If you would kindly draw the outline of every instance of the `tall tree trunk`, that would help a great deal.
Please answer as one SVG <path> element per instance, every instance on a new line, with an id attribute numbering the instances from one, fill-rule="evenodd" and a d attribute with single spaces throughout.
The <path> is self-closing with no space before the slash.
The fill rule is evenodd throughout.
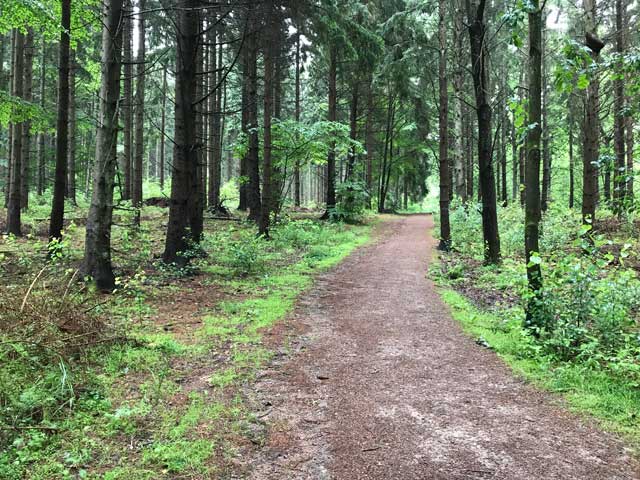
<path id="1" fill-rule="evenodd" d="M 209 87 L 209 97 L 208 101 L 209 105 L 208 126 L 209 131 L 207 140 L 208 148 L 208 159 L 207 163 L 208 169 L 208 194 L 207 203 L 209 207 L 217 207 L 215 195 L 216 187 L 216 173 L 217 169 L 216 160 L 216 139 L 214 138 L 216 129 L 215 125 L 217 113 L 217 90 L 211 91 L 216 88 L 217 82 L 217 28 L 213 27 L 209 33 L 209 48 L 208 53 L 209 63 L 208 67 Z M 217 22 L 217 18 L 215 16 L 212 21 Z"/>
<path id="2" fill-rule="evenodd" d="M 330 142 L 327 159 L 326 176 L 326 193 L 325 198 L 326 210 L 322 218 L 329 218 L 330 212 L 336 205 L 336 159 L 335 142 Z M 329 58 L 329 72 L 328 83 L 329 87 L 328 106 L 328 121 L 333 122 L 337 121 L 337 52 L 338 47 L 332 44 L 330 47 Z"/>
<path id="3" fill-rule="evenodd" d="M 446 12 L 447 0 L 439 0 L 439 178 L 440 194 L 439 198 L 440 214 L 440 236 L 439 249 L 448 251 L 451 244 L 451 233 L 449 215 L 450 182 L 448 149 L 449 145 L 448 118 L 448 89 L 446 60 L 447 56 L 446 19 Z"/>
<path id="4" fill-rule="evenodd" d="M 145 8 L 146 0 L 138 0 L 138 49 L 136 61 L 136 77 L 135 110 L 134 145 L 133 170 L 132 199 L 133 205 L 137 208 L 142 207 L 143 193 L 143 170 L 144 148 L 144 121 L 146 69 L 145 24 L 143 12 Z M 136 223 L 139 224 L 139 212 L 136 216 Z"/>
<path id="5" fill-rule="evenodd" d="M 133 182 L 132 178 L 133 150 L 133 73 L 133 59 L 132 48 L 133 26 L 133 9 L 132 0 L 124 0 L 124 7 L 125 13 L 123 35 L 123 52 L 124 74 L 123 83 L 124 93 L 124 98 L 122 103 L 123 131 L 123 174 L 121 193 L 123 201 L 132 199 L 132 188 Z"/>
<path id="6" fill-rule="evenodd" d="M 471 6 L 471 0 L 466 0 L 468 19 L 468 27 L 471 47 L 472 73 L 474 82 L 478 123 L 478 156 L 480 183 L 482 190 L 482 208 L 483 234 L 485 249 L 484 256 L 487 263 L 494 264 L 500 262 L 500 242 L 498 228 L 496 200 L 496 192 L 492 161 L 492 110 L 488 100 L 486 69 L 486 27 L 484 22 L 485 0 L 480 0 L 473 13 Z"/>
<path id="7" fill-rule="evenodd" d="M 501 173 L 501 202 L 503 207 L 508 206 L 508 197 L 507 174 L 507 144 L 508 116 L 504 109 L 501 114 L 502 119 L 501 122 L 501 147 L 500 151 Z M 506 85 L 503 86 L 506 90 Z"/>
<path id="8" fill-rule="evenodd" d="M 221 121 L 222 99 L 222 91 L 221 87 L 223 78 L 222 64 L 223 60 L 222 51 L 222 42 L 214 54 L 216 58 L 215 62 L 217 73 L 215 76 L 215 86 L 216 90 L 213 96 L 214 101 L 212 131 L 212 162 L 210 171 L 209 198 L 209 205 L 217 206 L 220 201 L 221 177 L 222 172 L 221 167 L 222 152 L 221 145 Z"/>
<path id="9" fill-rule="evenodd" d="M 245 159 L 246 164 L 248 181 L 247 188 L 247 200 L 249 211 L 249 218 L 256 222 L 260 219 L 261 205 L 260 189 L 259 156 L 258 107 L 258 74 L 257 70 L 258 44 L 257 34 L 254 30 L 256 26 L 255 22 L 252 20 L 249 27 L 250 34 L 246 41 L 247 55 L 248 55 L 247 64 L 248 73 L 247 78 L 248 83 L 247 88 L 247 121 L 248 147 Z M 250 11 L 249 15 L 253 15 Z"/>
<path id="10" fill-rule="evenodd" d="M 75 76 L 77 66 L 75 59 L 75 52 L 72 52 L 70 61 L 69 80 L 69 141 L 68 162 L 67 197 L 71 200 L 72 204 L 76 204 L 76 121 L 76 99 Z"/>
<path id="11" fill-rule="evenodd" d="M 596 208 L 598 197 L 598 169 L 597 164 L 599 157 L 600 127 L 599 116 L 599 80 L 596 74 L 592 74 L 586 92 L 586 108 L 584 126 L 583 173 L 582 215 L 584 223 L 592 223 L 595 219 Z M 585 28 L 587 35 L 597 38 L 596 9 L 596 0 L 584 0 Z M 591 51 L 594 63 L 598 63 L 600 50 L 596 48 Z"/>
<path id="12" fill-rule="evenodd" d="M 166 98 L 168 93 L 167 88 L 167 76 L 168 66 L 163 66 L 163 82 L 162 91 L 161 114 L 160 142 L 159 159 L 159 181 L 161 190 L 164 190 L 165 178 L 165 167 L 166 123 Z"/>
<path id="13" fill-rule="evenodd" d="M 24 210 L 28 208 L 29 200 L 29 188 L 31 173 L 31 120 L 26 120 L 23 125 L 22 154 L 20 178 L 21 200 L 21 208 Z M 24 73 L 23 86 L 24 92 L 23 97 L 25 101 L 31 103 L 33 100 L 33 78 L 34 38 L 34 34 L 32 29 L 28 29 L 25 40 L 24 55 Z"/>
<path id="14" fill-rule="evenodd" d="M 262 196 L 262 208 L 258 224 L 259 230 L 259 234 L 267 238 L 269 237 L 270 217 L 272 206 L 272 195 L 273 191 L 272 174 L 272 134 L 271 129 L 274 104 L 274 79 L 274 64 L 276 60 L 273 58 L 275 49 L 272 46 L 271 42 L 275 41 L 276 30 L 274 6 L 272 1 L 266 1 L 267 15 L 266 28 L 268 36 L 265 45 L 264 51 L 264 111 L 263 140 L 263 165 L 262 171 L 263 175 Z"/>
<path id="15" fill-rule="evenodd" d="M 634 201 L 634 122 L 633 115 L 627 114 L 625 118 L 625 134 L 626 156 L 626 166 L 625 173 L 626 177 L 625 194 L 628 201 Z M 631 13 L 629 8 L 623 9 L 623 16 L 624 44 L 630 45 L 632 32 L 629 26 Z M 625 104 L 628 110 L 631 111 L 634 99 L 629 95 L 625 95 Z M 635 78 L 634 73 L 627 74 L 627 81 L 632 82 Z"/>
<path id="16" fill-rule="evenodd" d="M 474 172 L 475 164 L 473 144 L 473 121 L 469 113 L 469 109 L 465 107 L 465 113 L 463 117 L 463 121 L 466 134 L 465 135 L 465 140 L 466 182 L 466 194 L 467 202 L 470 198 L 472 201 L 474 194 Z"/>
<path id="17" fill-rule="evenodd" d="M 542 275 L 539 261 L 533 261 L 534 255 L 538 255 L 539 250 L 539 226 L 541 218 L 540 179 L 540 165 L 541 155 L 540 148 L 542 129 L 542 100 L 543 78 L 542 72 L 543 50 L 542 32 L 543 16 L 538 0 L 531 0 L 531 7 L 529 13 L 529 76 L 528 123 L 530 127 L 528 131 L 526 147 L 527 155 L 525 185 L 526 192 L 525 203 L 525 249 L 528 284 L 533 297 L 527 306 L 525 325 L 529 328 L 543 327 L 540 306 L 542 282 Z"/>
<path id="18" fill-rule="evenodd" d="M 614 209 L 618 215 L 622 214 L 625 200 L 626 190 L 626 165 L 625 118 L 627 115 L 625 111 L 625 91 L 624 76 L 619 76 L 614 81 L 614 138 L 615 158 L 614 181 Z M 623 10 L 623 4 L 622 0 L 615 0 L 615 7 L 616 39 L 616 52 L 620 55 L 624 54 L 625 48 L 625 31 L 623 18 L 625 14 Z"/>
<path id="19" fill-rule="evenodd" d="M 551 154 L 549 146 L 549 117 L 548 113 L 549 93 L 547 82 L 547 69 L 544 55 L 542 55 L 541 77 L 542 101 L 542 160 L 543 168 L 542 181 L 541 208 L 542 212 L 547 212 L 551 185 Z M 541 52 L 546 51 L 547 36 L 547 32 L 545 27 L 546 15 L 542 20 L 542 29 Z"/>
<path id="20" fill-rule="evenodd" d="M 120 96 L 120 81 L 122 54 L 123 0 L 109 0 L 104 9 L 102 37 L 102 66 L 95 162 L 93 172 L 93 185 L 91 202 L 87 220 L 84 257 L 82 270 L 84 275 L 92 277 L 99 289 L 109 291 L 115 287 L 115 279 L 111 263 L 111 232 L 113 208 L 113 194 L 117 164 L 116 151 L 118 124 L 118 107 Z"/>
<path id="21" fill-rule="evenodd" d="M 519 183 L 518 169 L 519 165 L 518 146 L 517 132 L 515 124 L 515 113 L 512 117 L 510 124 L 511 126 L 511 153 L 512 175 L 512 200 L 516 203 L 518 199 Z"/>
<path id="22" fill-rule="evenodd" d="M 573 210 L 575 199 L 575 169 L 574 146 L 574 138 L 575 118 L 574 109 L 572 106 L 571 98 L 569 96 L 568 100 L 569 106 L 568 104 L 569 117 L 568 121 L 569 125 L 568 137 L 569 147 L 569 208 Z"/>
<path id="23" fill-rule="evenodd" d="M 45 146 L 45 132 L 39 132 L 37 139 L 37 192 L 38 196 L 43 195 L 46 185 L 46 169 Z M 43 35 L 41 46 L 40 68 L 39 101 L 40 108 L 44 111 L 45 107 L 46 70 L 46 41 Z"/>
<path id="24" fill-rule="evenodd" d="M 249 108 L 249 65 L 250 55 L 248 45 L 250 39 L 246 38 L 241 54 L 242 58 L 241 83 L 241 122 L 240 129 L 242 134 L 248 141 L 249 137 L 249 118 L 248 114 Z M 248 161 L 248 148 L 246 153 L 240 159 L 239 203 L 238 210 L 245 211 L 248 209 L 248 180 L 249 176 Z"/>
<path id="25" fill-rule="evenodd" d="M 23 123 L 14 123 L 11 129 L 11 157 L 9 171 L 7 217 L 7 232 L 17 236 L 21 235 L 21 197 L 20 178 L 22 159 Z M 16 98 L 23 98 L 23 82 L 25 37 L 17 28 L 12 32 L 13 38 L 13 42 L 12 95 Z"/>
<path id="26" fill-rule="evenodd" d="M 296 36 L 295 72 L 295 121 L 299 123 L 301 119 L 301 39 L 300 26 L 298 26 Z M 294 207 L 301 207 L 301 167 L 299 158 L 296 156 L 294 167 Z"/>
<path id="27" fill-rule="evenodd" d="M 358 112 L 359 94 L 358 81 L 356 80 L 352 86 L 352 93 L 350 105 L 350 137 L 354 142 L 357 141 L 357 126 Z M 355 144 L 350 150 L 348 154 L 348 159 L 345 178 L 348 181 L 353 180 L 353 176 L 355 168 L 356 158 L 357 154 Z"/>
<path id="28" fill-rule="evenodd" d="M 196 114 L 195 105 L 195 97 L 197 77 L 197 58 L 199 26 L 198 12 L 199 0 L 185 0 L 180 3 L 181 8 L 177 11 L 176 32 L 177 39 L 174 152 L 172 167 L 172 180 L 169 218 L 163 258 L 166 263 L 185 265 L 190 260 L 184 253 L 192 246 L 192 242 L 199 242 L 202 232 L 194 231 L 192 221 L 192 212 L 198 208 L 198 154 L 197 139 L 195 133 Z"/>
<path id="29" fill-rule="evenodd" d="M 367 205 L 370 210 L 372 208 L 373 186 L 373 163 L 375 144 L 375 133 L 374 129 L 375 113 L 375 100 L 374 93 L 373 74 L 370 74 L 368 85 L 366 127 L 365 137 L 366 159 L 366 166 L 365 181 L 368 194 L 367 201 Z"/>
<path id="30" fill-rule="evenodd" d="M 68 149 L 69 90 L 70 29 L 71 7 L 71 0 L 61 0 L 61 23 L 62 29 L 59 48 L 58 87 L 58 109 L 57 114 L 56 161 L 55 180 L 49 231 L 49 238 L 54 239 L 60 238 L 62 234 L 64 215 L 64 209 L 67 175 Z"/>

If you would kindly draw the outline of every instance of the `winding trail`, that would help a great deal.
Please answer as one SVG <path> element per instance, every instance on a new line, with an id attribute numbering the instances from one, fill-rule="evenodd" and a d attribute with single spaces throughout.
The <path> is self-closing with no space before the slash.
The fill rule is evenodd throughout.
<path id="1" fill-rule="evenodd" d="M 556 397 L 540 392 L 515 377 L 495 355 L 464 335 L 452 319 L 425 273 L 436 242 L 428 232 L 433 226 L 430 216 L 412 216 L 390 219 L 381 226 L 377 242 L 354 253 L 335 269 L 319 278 L 316 286 L 301 301 L 291 321 L 298 333 L 290 345 L 291 354 L 284 355 L 259 377 L 256 394 L 265 407 L 266 443 L 252 460 L 250 479 L 287 479 L 503 479 L 507 480 L 566 479 L 640 479 L 640 468 L 618 438 L 599 431 L 591 422 L 566 412 Z"/>

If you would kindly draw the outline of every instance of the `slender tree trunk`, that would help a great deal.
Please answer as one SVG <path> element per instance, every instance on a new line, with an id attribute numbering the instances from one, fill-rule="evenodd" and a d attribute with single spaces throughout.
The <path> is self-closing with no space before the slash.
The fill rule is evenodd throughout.
<path id="1" fill-rule="evenodd" d="M 165 178 L 165 161 L 166 123 L 166 98 L 168 93 L 167 88 L 167 74 L 168 66 L 163 66 L 163 81 L 162 94 L 161 119 L 160 140 L 159 163 L 159 181 L 161 190 L 164 190 Z"/>
<path id="2" fill-rule="evenodd" d="M 266 42 L 266 48 L 264 48 L 264 100 L 263 151 L 263 165 L 262 171 L 263 175 L 262 196 L 261 204 L 262 208 L 258 224 L 259 230 L 259 234 L 267 238 L 269 237 L 270 217 L 272 202 L 272 191 L 273 187 L 272 180 L 272 134 L 271 129 L 274 104 L 274 66 L 275 60 L 273 56 L 275 49 L 271 48 L 271 42 Z M 273 2 L 267 1 L 267 24 L 266 28 L 272 42 L 274 41 L 276 25 L 275 24 L 275 15 Z"/>
<path id="3" fill-rule="evenodd" d="M 247 108 L 248 146 L 246 162 L 248 177 L 248 185 L 247 198 L 249 210 L 249 218 L 257 222 L 260 218 L 261 206 L 259 165 L 259 143 L 258 120 L 258 90 L 257 51 L 258 47 L 257 42 L 256 33 L 252 33 L 249 38 L 247 47 L 249 56 L 248 63 L 248 77 Z"/>
<path id="4" fill-rule="evenodd" d="M 485 262 L 493 264 L 500 262 L 500 242 L 498 228 L 495 184 L 492 161 L 492 110 L 487 97 L 486 58 L 486 40 L 485 36 L 486 28 L 484 21 L 485 0 L 480 0 L 473 13 L 470 0 L 466 0 L 469 23 L 469 32 L 471 48 L 472 74 L 474 82 L 478 123 L 478 156 L 480 183 L 482 190 L 482 206 L 483 234 L 485 249 Z"/>
<path id="5" fill-rule="evenodd" d="M 124 92 L 124 98 L 122 104 L 123 128 L 123 169 L 124 177 L 122 181 L 124 184 L 121 190 L 123 200 L 130 200 L 132 197 L 132 170 L 133 156 L 132 152 L 133 132 L 133 61 L 132 49 L 133 23 L 132 17 L 133 9 L 131 0 L 124 0 L 124 7 L 125 11 L 123 35 L 123 51 L 124 73 L 123 84 Z"/>
<path id="6" fill-rule="evenodd" d="M 37 180 L 37 192 L 38 196 L 42 196 L 46 187 L 46 169 L 45 146 L 45 132 L 39 132 L 37 140 L 37 167 L 38 171 Z M 44 112 L 45 106 L 46 71 L 46 42 L 43 35 L 41 46 L 40 69 L 39 100 L 40 107 Z"/>
<path id="7" fill-rule="evenodd" d="M 544 58 L 544 55 L 542 55 L 541 77 L 542 81 L 541 87 L 542 91 L 542 117 L 541 121 L 542 127 L 542 163 L 543 167 L 541 201 L 541 208 L 542 212 L 547 212 L 548 206 L 551 183 L 551 154 L 549 146 L 549 134 L 548 97 L 549 93 L 546 78 L 547 78 L 546 71 L 547 70 Z M 545 27 L 546 14 L 542 20 L 542 37 L 540 49 L 543 53 L 546 49 L 547 32 Z"/>
<path id="8" fill-rule="evenodd" d="M 29 204 L 29 189 L 31 173 L 31 141 L 32 137 L 31 130 L 31 120 L 26 120 L 23 124 L 22 154 L 20 178 L 21 200 L 21 209 L 26 210 Z M 34 34 L 32 29 L 28 29 L 25 40 L 24 55 L 24 62 L 23 97 L 25 101 L 31 103 L 33 100 L 33 69 L 34 47 Z"/>
<path id="9" fill-rule="evenodd" d="M 216 92 L 212 95 L 214 101 L 212 129 L 212 163 L 210 167 L 209 192 L 209 206 L 218 206 L 220 201 L 221 177 L 221 160 L 222 156 L 221 143 L 221 120 L 222 98 L 222 91 L 221 86 L 223 77 L 222 66 L 222 45 L 213 53 L 216 57 L 215 62 L 217 73 L 215 76 L 215 84 Z"/>
<path id="10" fill-rule="evenodd" d="M 69 33 L 70 29 L 71 7 L 71 0 L 61 0 L 61 23 L 62 29 L 59 48 L 58 98 L 56 150 L 56 164 L 54 190 L 49 231 L 49 238 L 54 239 L 60 238 L 62 234 L 64 215 L 64 206 L 67 176 L 68 146 L 69 94 L 69 75 L 70 41 Z"/>
<path id="11" fill-rule="evenodd" d="M 352 86 L 352 95 L 350 105 L 350 137 L 354 142 L 357 141 L 357 123 L 358 115 L 359 91 L 357 79 Z M 345 178 L 348 181 L 353 180 L 353 176 L 355 168 L 356 156 L 357 155 L 355 146 L 353 146 L 348 153 L 348 159 Z"/>
<path id="12" fill-rule="evenodd" d="M 512 175 L 512 200 L 517 203 L 518 197 L 519 185 L 518 168 L 519 164 L 518 149 L 518 145 L 517 132 L 515 124 L 515 115 L 513 115 L 511 121 L 511 153 Z"/>
<path id="13" fill-rule="evenodd" d="M 301 119 L 301 39 L 300 28 L 298 25 L 296 36 L 295 76 L 295 121 L 299 123 Z M 301 170 L 300 159 L 296 156 L 294 168 L 294 207 L 301 207 Z"/>
<path id="14" fill-rule="evenodd" d="M 599 116 L 599 78 L 593 73 L 586 91 L 586 109 L 584 125 L 583 172 L 582 214 L 584 223 L 592 223 L 595 219 L 596 208 L 598 197 L 598 169 L 597 164 L 599 157 L 600 127 Z M 585 24 L 585 29 L 588 34 L 597 37 L 597 27 L 595 19 L 596 11 L 596 0 L 584 0 Z M 594 63 L 599 63 L 599 52 L 597 48 L 591 52 Z"/>
<path id="15" fill-rule="evenodd" d="M 542 275 L 539 261 L 532 261 L 539 252 L 539 226 L 541 218 L 540 179 L 540 165 L 541 155 L 540 148 L 542 129 L 542 98 L 543 80 L 542 69 L 543 49 L 542 33 L 543 15 L 540 7 L 539 0 L 531 0 L 532 4 L 529 13 L 529 75 L 528 124 L 532 126 L 528 129 L 527 144 L 525 215 L 525 249 L 528 284 L 533 296 L 527 307 L 525 325 L 529 328 L 543 327 L 540 306 L 542 282 Z"/>
<path id="16" fill-rule="evenodd" d="M 374 130 L 375 112 L 375 100 L 374 93 L 373 74 L 371 74 L 368 83 L 367 108 L 365 142 L 366 154 L 366 166 L 365 181 L 368 194 L 367 201 L 367 205 L 370 210 L 372 208 L 373 186 L 373 163 L 375 144 L 375 134 Z"/>
<path id="17" fill-rule="evenodd" d="M 568 137 L 569 147 L 569 208 L 574 209 L 575 193 L 575 169 L 574 146 L 574 136 L 575 120 L 574 109 L 571 104 L 571 97 L 568 100 L 569 121 L 568 119 L 569 127 Z"/>
<path id="18" fill-rule="evenodd" d="M 82 270 L 84 275 L 92 277 L 99 289 L 109 291 L 115 287 L 115 278 L 111 263 L 111 232 L 113 208 L 113 194 L 117 164 L 116 151 L 118 124 L 118 105 L 120 97 L 120 80 L 122 56 L 123 0 L 109 0 L 104 10 L 102 37 L 102 67 L 95 163 L 93 173 L 93 186 L 91 202 L 87 219 L 84 258 Z"/>
<path id="19" fill-rule="evenodd" d="M 21 235 L 21 199 L 20 176 L 22 160 L 23 123 L 14 123 L 11 129 L 11 150 L 8 187 L 7 224 L 7 232 L 17 236 Z M 19 30 L 15 29 L 12 34 L 13 36 L 13 44 L 12 93 L 15 98 L 23 98 L 23 90 L 24 54 L 25 37 Z"/>
<path id="20" fill-rule="evenodd" d="M 325 195 L 326 211 L 322 218 L 329 218 L 330 212 L 336 205 L 336 192 L 335 188 L 336 170 L 336 162 L 335 141 L 329 145 L 329 150 L 327 158 L 326 179 L 326 197 Z M 328 121 L 333 122 L 337 121 L 337 56 L 338 54 L 336 45 L 331 45 L 329 55 L 329 75 L 328 82 L 329 86 L 328 107 Z"/>
<path id="21" fill-rule="evenodd" d="M 440 195 L 439 199 L 440 213 L 440 238 L 439 249 L 448 251 L 451 244 L 451 233 L 449 215 L 450 182 L 448 148 L 449 137 L 448 126 L 448 89 L 446 60 L 447 56 L 446 17 L 447 0 L 439 0 L 439 177 Z"/>
<path id="22" fill-rule="evenodd" d="M 145 23 L 143 12 L 145 8 L 146 0 L 138 0 L 138 49 L 136 61 L 136 82 L 135 105 L 134 149 L 133 168 L 132 203 L 137 208 L 142 207 L 143 193 L 143 170 L 144 148 L 144 123 L 146 68 Z M 136 216 L 136 223 L 139 224 L 139 212 Z"/>
<path id="23" fill-rule="evenodd" d="M 199 242 L 202 232 L 194 231 L 192 221 L 193 211 L 198 209 L 198 152 L 195 128 L 196 119 L 195 98 L 197 75 L 197 58 L 199 25 L 198 12 L 199 0 L 185 0 L 180 3 L 181 8 L 177 12 L 176 28 L 177 44 L 176 70 L 175 119 L 174 152 L 172 167 L 172 175 L 169 220 L 163 257 L 165 262 L 181 265 L 188 263 L 189 259 L 184 253 L 192 246 L 192 242 Z"/>
<path id="24" fill-rule="evenodd" d="M 633 115 L 627 114 L 625 118 L 625 135 L 626 157 L 626 165 L 625 174 L 626 178 L 625 195 L 628 201 L 634 201 L 634 120 Z M 624 34 L 623 41 L 626 46 L 631 44 L 632 33 L 629 26 L 631 14 L 630 9 L 623 9 L 623 26 Z M 625 104 L 628 110 L 632 111 L 634 98 L 626 94 L 625 99 Z M 627 74 L 627 81 L 632 83 L 635 78 L 635 73 Z"/>
<path id="25" fill-rule="evenodd" d="M 75 76 L 76 69 L 75 52 L 72 52 L 70 61 L 69 80 L 69 141 L 68 162 L 67 197 L 71 200 L 72 204 L 76 205 L 76 116 L 76 99 Z"/>
<path id="26" fill-rule="evenodd" d="M 624 76 L 619 76 L 614 81 L 614 136 L 615 158 L 614 181 L 614 209 L 618 215 L 622 214 L 625 201 L 626 191 L 626 151 L 625 118 L 627 115 L 625 111 L 626 106 Z M 624 54 L 625 48 L 625 36 L 623 4 L 623 0 L 616 0 L 615 5 L 616 39 L 616 52 L 620 55 Z"/>

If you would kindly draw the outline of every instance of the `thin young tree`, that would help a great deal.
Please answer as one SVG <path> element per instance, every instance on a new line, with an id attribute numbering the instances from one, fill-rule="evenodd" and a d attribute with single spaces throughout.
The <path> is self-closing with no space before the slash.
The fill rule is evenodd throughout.
<path id="1" fill-rule="evenodd" d="M 113 210 L 113 195 L 117 162 L 116 151 L 118 128 L 118 107 L 120 99 L 120 81 L 122 61 L 123 0 L 108 0 L 104 8 L 103 18 L 101 67 L 101 81 L 95 161 L 93 171 L 93 185 L 91 202 L 87 219 L 84 257 L 82 269 L 84 275 L 92 278 L 99 290 L 110 291 L 115 287 L 115 278 L 111 262 L 111 233 Z"/>

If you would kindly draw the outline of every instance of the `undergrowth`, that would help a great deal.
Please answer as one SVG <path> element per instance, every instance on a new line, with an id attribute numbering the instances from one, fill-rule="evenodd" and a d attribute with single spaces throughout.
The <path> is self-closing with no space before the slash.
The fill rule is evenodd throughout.
<path id="1" fill-rule="evenodd" d="M 140 229 L 116 228 L 113 236 L 118 239 L 118 291 L 106 298 L 76 282 L 73 266 L 81 256 L 83 229 L 78 227 L 67 229 L 53 271 L 41 274 L 27 294 L 48 245 L 36 237 L 5 240 L 11 251 L 0 263 L 7 274 L 0 298 L 0 378 L 4 389 L 0 394 L 0 479 L 128 479 L 218 478 L 232 472 L 241 445 L 249 440 L 258 442 L 254 418 L 241 397 L 240 389 L 272 355 L 262 342 L 263 332 L 290 313 L 299 294 L 311 285 L 313 273 L 334 265 L 368 238 L 369 227 L 316 222 L 312 220 L 281 220 L 272 230 L 270 242 L 256 237 L 253 225 L 233 222 L 209 222 L 202 245 L 205 255 L 194 256 L 190 271 L 164 269 L 152 258 L 161 246 L 161 223 L 164 213 L 159 209 L 147 208 Z M 196 308 L 194 315 L 200 323 L 188 323 L 181 311 L 180 297 L 195 285 L 206 285 L 221 298 L 208 307 Z M 162 318 L 166 301 L 178 302 L 176 309 L 167 311 L 173 318 Z"/>
<path id="2" fill-rule="evenodd" d="M 594 229 L 582 226 L 579 214 L 568 209 L 553 206 L 543 217 L 541 249 L 532 259 L 541 264 L 544 284 L 541 294 L 539 329 L 533 332 L 524 328 L 524 307 L 533 299 L 527 285 L 524 260 L 523 213 L 518 205 L 500 209 L 499 216 L 503 261 L 499 266 L 482 266 L 481 216 L 477 206 L 457 206 L 452 211 L 453 253 L 441 255 L 440 268 L 431 272 L 446 289 L 442 297 L 452 306 L 454 315 L 470 333 L 492 348 L 515 369 L 545 388 L 563 393 L 573 407 L 602 419 L 608 428 L 628 434 L 639 446 L 640 408 L 640 280 L 638 276 L 638 246 L 633 217 L 622 223 L 604 215 Z M 606 228 L 608 222 L 616 222 L 616 228 L 610 231 Z"/>

